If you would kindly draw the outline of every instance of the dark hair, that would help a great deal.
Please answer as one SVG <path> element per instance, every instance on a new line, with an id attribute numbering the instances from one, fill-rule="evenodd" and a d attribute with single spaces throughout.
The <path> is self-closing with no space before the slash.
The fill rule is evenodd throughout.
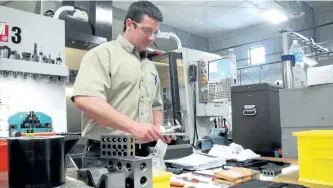
<path id="1" fill-rule="evenodd" d="M 161 22 L 163 21 L 163 17 L 161 12 L 158 8 L 157 6 L 156 6 L 152 3 L 148 1 L 138 1 L 133 3 L 132 3 L 128 9 L 124 22 L 124 25 L 123 32 L 127 31 L 126 30 L 126 20 L 129 18 L 138 23 L 142 22 L 142 18 L 145 14 L 146 15 Z"/>

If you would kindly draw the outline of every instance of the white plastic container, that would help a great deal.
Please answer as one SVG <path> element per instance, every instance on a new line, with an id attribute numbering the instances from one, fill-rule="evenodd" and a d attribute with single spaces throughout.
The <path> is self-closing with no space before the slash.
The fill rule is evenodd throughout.
<path id="1" fill-rule="evenodd" d="M 294 82 L 294 86 L 295 88 L 299 88 L 306 87 L 307 85 L 307 66 L 304 61 L 304 52 L 302 48 L 298 43 L 297 40 L 294 40 L 292 45 L 289 51 L 289 54 L 295 56 L 295 65 L 293 68 Z"/>

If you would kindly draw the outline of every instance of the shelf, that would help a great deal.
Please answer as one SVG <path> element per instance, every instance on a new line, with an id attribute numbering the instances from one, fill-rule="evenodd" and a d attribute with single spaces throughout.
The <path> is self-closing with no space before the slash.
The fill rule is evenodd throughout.
<path id="1" fill-rule="evenodd" d="M 29 61 L 12 59 L 2 58 L 0 58 L 0 71 L 8 71 L 19 72 L 35 74 L 51 75 L 56 76 L 68 77 L 69 75 L 69 70 L 67 66 L 65 65 L 61 65 L 42 63 Z"/>

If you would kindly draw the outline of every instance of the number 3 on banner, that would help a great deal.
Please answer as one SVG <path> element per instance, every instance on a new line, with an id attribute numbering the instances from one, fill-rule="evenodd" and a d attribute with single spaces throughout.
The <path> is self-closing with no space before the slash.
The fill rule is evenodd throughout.
<path id="1" fill-rule="evenodd" d="M 17 44 L 21 43 L 21 28 L 17 27 L 12 27 L 12 32 L 14 32 L 12 37 L 11 38 L 13 43 Z"/>

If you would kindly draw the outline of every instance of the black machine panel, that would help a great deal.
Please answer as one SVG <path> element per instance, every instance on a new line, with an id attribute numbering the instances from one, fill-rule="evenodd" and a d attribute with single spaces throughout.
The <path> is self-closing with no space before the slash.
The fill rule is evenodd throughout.
<path id="1" fill-rule="evenodd" d="M 62 13 L 59 18 L 65 20 L 66 46 L 68 47 L 87 50 L 105 42 L 112 40 L 112 24 L 113 16 L 112 5 L 112 1 L 63 1 L 62 4 L 64 6 L 72 6 L 76 8 L 87 12 L 89 20 L 88 22 L 78 20 L 73 18 L 68 13 Z"/>

